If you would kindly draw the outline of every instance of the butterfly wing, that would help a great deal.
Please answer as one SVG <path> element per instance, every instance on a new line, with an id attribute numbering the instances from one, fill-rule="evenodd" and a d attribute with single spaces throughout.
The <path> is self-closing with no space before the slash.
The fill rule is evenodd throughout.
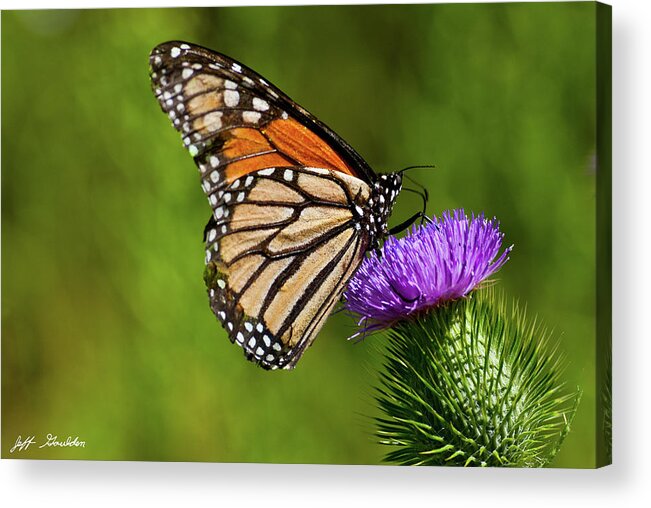
<path id="1" fill-rule="evenodd" d="M 229 183 L 241 176 L 261 168 L 300 165 L 333 169 L 360 178 L 368 183 L 375 181 L 375 174 L 354 149 L 321 122 L 252 70 L 219 53 L 194 45 L 177 41 L 161 44 L 152 51 L 150 58 L 152 87 L 162 109 L 167 113 L 176 129 L 182 134 L 184 144 L 194 158 L 203 175 Z"/>
<path id="2" fill-rule="evenodd" d="M 253 71 L 227 57 L 198 46 L 180 42 L 169 42 L 156 47 L 150 57 L 152 85 L 161 107 L 169 116 L 199 168 L 203 187 L 214 213 L 206 231 L 206 278 L 212 309 L 228 332 L 231 340 L 242 346 L 247 357 L 266 368 L 292 368 L 311 343 L 343 291 L 346 283 L 361 261 L 368 244 L 368 236 L 361 227 L 362 215 L 368 201 L 375 175 L 359 155 L 332 131 Z"/>
<path id="3" fill-rule="evenodd" d="M 361 180 L 337 171 L 298 166 L 259 170 L 236 180 L 224 191 L 214 212 L 215 224 L 206 233 L 206 281 L 213 311 L 219 318 L 232 340 L 242 346 L 247 357 L 267 368 L 292 368 L 319 331 L 331 309 L 339 299 L 346 283 L 361 261 L 366 248 L 364 237 L 356 229 L 359 219 L 354 208 L 368 200 L 369 187 Z"/>

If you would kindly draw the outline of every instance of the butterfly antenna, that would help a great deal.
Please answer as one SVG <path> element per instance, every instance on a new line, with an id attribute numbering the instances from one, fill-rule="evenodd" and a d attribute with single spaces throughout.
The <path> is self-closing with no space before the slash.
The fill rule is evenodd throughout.
<path id="1" fill-rule="evenodd" d="M 405 172 L 412 169 L 428 169 L 426 168 L 433 169 L 437 167 L 434 165 L 414 165 L 402 169 L 397 172 L 401 174 L 401 175 Z"/>

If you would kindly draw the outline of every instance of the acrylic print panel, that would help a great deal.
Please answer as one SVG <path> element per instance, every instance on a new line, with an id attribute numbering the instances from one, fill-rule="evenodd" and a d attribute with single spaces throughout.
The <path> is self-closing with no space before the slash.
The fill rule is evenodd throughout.
<path id="1" fill-rule="evenodd" d="M 401 464 L 590 468 L 610 463 L 610 9 L 600 3 L 555 3 L 8 11 L 2 17 L 2 411 L 2 458 L 358 464 Z"/>

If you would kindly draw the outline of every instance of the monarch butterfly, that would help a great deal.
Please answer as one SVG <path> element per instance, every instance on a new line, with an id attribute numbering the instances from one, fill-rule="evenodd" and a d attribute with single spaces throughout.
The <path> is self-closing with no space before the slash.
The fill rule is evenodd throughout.
<path id="1" fill-rule="evenodd" d="M 348 143 L 265 79 L 242 64 L 222 54 L 186 42 L 172 41 L 155 47 L 150 56 L 151 85 L 161 107 L 183 137 L 183 141 L 199 169 L 203 187 L 213 212 L 203 234 L 206 245 L 205 280 L 212 310 L 227 331 L 231 341 L 243 347 L 246 358 L 267 369 L 293 369 L 341 296 L 346 284 L 370 248 L 374 250 L 388 233 L 387 221 L 402 184 L 401 172 L 378 175 Z"/>

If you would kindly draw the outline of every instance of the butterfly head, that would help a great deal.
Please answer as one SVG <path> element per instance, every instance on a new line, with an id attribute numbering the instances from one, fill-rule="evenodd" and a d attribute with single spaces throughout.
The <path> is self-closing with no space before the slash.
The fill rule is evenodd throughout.
<path id="1" fill-rule="evenodd" d="M 380 243 L 389 233 L 388 222 L 394 203 L 402 187 L 402 175 L 398 173 L 380 174 L 377 180 L 373 185 L 370 197 L 368 203 L 368 220 L 367 225 L 370 235 L 370 243 L 369 248 L 374 249 L 378 247 Z"/>

